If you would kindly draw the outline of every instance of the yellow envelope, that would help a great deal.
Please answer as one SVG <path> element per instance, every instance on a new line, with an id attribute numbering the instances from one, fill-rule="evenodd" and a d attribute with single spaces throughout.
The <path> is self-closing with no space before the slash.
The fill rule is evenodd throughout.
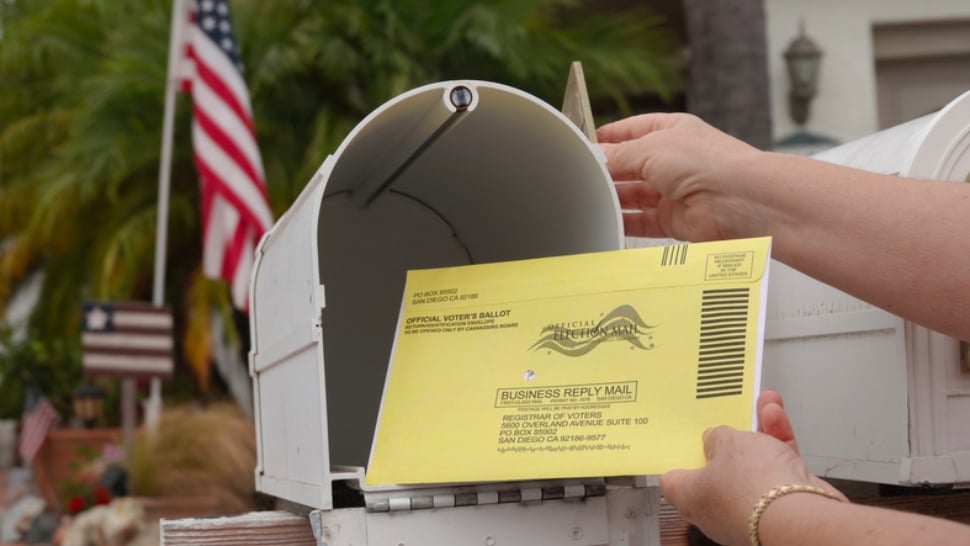
<path id="1" fill-rule="evenodd" d="M 371 485 L 464 482 L 656 474 L 675 468 L 699 467 L 705 463 L 700 435 L 709 427 L 724 424 L 743 429 L 755 427 L 754 402 L 759 388 L 770 241 L 769 237 L 709 243 L 687 244 L 409 272 L 366 480 Z"/>

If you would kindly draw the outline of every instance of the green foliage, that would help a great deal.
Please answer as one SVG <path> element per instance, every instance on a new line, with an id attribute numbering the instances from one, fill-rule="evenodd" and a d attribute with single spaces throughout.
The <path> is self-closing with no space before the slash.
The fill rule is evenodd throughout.
<path id="1" fill-rule="evenodd" d="M 80 350 L 78 342 L 62 338 L 44 339 L 32 335 L 21 341 L 13 341 L 8 330 L 0 330 L 0 400 L 0 418 L 19 418 L 23 415 L 25 394 L 28 386 L 35 386 L 48 398 L 62 417 L 66 419 L 71 415 L 72 391 L 81 384 Z"/>
<path id="2" fill-rule="evenodd" d="M 31 0 L 0 3 L 0 311 L 30 271 L 46 271 L 41 300 L 30 320 L 38 339 L 77 339 L 82 299 L 151 299 L 158 167 L 171 5 L 169 0 Z M 608 99 L 625 113 L 627 97 L 651 93 L 670 98 L 682 84 L 671 37 L 660 20 L 638 8 L 606 13 L 578 0 L 328 0 L 320 3 L 309 0 L 238 0 L 231 3 L 251 95 L 271 205 L 277 217 L 285 211 L 326 155 L 334 150 L 358 121 L 392 96 L 425 83 L 456 78 L 493 80 L 527 90 L 554 104 L 560 104 L 570 61 L 582 60 L 592 98 L 599 104 Z M 200 268 L 200 245 L 197 180 L 191 160 L 188 98 L 180 97 L 172 169 L 166 293 L 179 318 L 201 308 L 186 289 Z M 228 305 L 223 297 L 212 305 Z"/>
<path id="3" fill-rule="evenodd" d="M 651 92 L 670 99 L 681 88 L 682 78 L 671 35 L 660 19 L 639 8 L 606 15 L 588 6 L 593 3 L 570 0 L 437 1 L 427 0 L 338 0 L 314 3 L 298 0 L 281 0 L 277 2 L 236 3 L 236 14 L 246 14 L 236 25 L 244 48 L 259 137 L 265 151 L 271 134 L 274 154 L 263 153 L 273 196 L 280 196 L 286 205 L 297 195 L 327 152 L 333 151 L 357 122 L 388 99 L 422 84 L 451 79 L 477 79 L 501 82 L 530 92 L 556 106 L 562 101 L 567 71 L 572 60 L 582 61 L 593 100 L 612 99 L 619 111 L 630 114 L 625 98 Z M 279 13 L 293 14 L 292 20 Z"/>

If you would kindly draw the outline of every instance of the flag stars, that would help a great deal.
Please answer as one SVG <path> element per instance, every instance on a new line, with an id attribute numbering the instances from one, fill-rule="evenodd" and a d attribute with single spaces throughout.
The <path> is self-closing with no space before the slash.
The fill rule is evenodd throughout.
<path id="1" fill-rule="evenodd" d="M 233 306 L 242 310 L 248 308 L 246 287 L 252 270 L 253 247 L 272 222 L 272 213 L 261 190 L 264 186 L 262 163 L 254 136 L 250 131 L 226 132 L 228 124 L 214 123 L 207 127 L 197 124 L 198 135 L 209 143 L 201 146 L 197 137 L 193 147 L 197 164 L 206 166 L 202 179 L 203 187 L 215 197 L 203 206 L 203 223 L 209 226 L 204 235 L 203 260 L 206 274 L 231 281 Z M 226 0 L 198 0 L 198 10 L 190 21 L 196 27 L 192 35 L 192 57 L 196 67 L 204 66 L 208 73 L 226 93 L 216 93 L 217 97 L 203 100 L 193 95 L 194 112 L 214 116 L 229 116 L 228 121 L 252 125 L 248 93 L 235 93 L 245 89 L 239 53 L 239 49 Z M 241 108 L 232 108 L 228 101 L 238 101 Z M 230 153 L 241 149 L 252 150 L 256 153 Z"/>
<path id="2" fill-rule="evenodd" d="M 225 0 L 200 0 L 197 20 L 198 28 L 212 44 L 216 46 L 225 53 L 231 62 L 235 65 L 239 63 L 238 50 L 236 46 L 232 23 L 229 17 L 229 10 Z"/>
<path id="3" fill-rule="evenodd" d="M 110 316 L 101 306 L 94 306 L 87 314 L 85 317 L 86 325 L 88 330 L 97 331 L 103 330 L 107 327 Z"/>

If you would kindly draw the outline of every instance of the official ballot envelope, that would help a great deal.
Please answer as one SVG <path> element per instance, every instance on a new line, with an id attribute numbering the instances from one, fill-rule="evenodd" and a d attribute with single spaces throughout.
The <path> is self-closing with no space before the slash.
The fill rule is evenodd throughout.
<path id="1" fill-rule="evenodd" d="M 676 468 L 700 467 L 704 462 L 701 435 L 706 428 L 723 424 L 746 430 L 755 427 L 755 401 L 759 386 L 770 241 L 769 237 L 721 242 L 676 245 L 409 272 L 366 479 L 369 485 L 440 483 L 655 474 Z"/>

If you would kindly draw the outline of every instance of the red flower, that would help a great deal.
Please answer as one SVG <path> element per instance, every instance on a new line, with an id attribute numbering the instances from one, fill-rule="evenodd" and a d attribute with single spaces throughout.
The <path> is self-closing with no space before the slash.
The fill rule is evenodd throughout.
<path id="1" fill-rule="evenodd" d="M 69 499 L 68 508 L 71 514 L 76 514 L 80 512 L 84 509 L 84 501 L 82 497 L 78 496 L 74 496 Z"/>
<path id="2" fill-rule="evenodd" d="M 93 491 L 94 495 L 94 501 L 96 505 L 105 505 L 110 503 L 111 499 L 111 495 L 105 487 L 101 485 L 95 486 Z"/>

